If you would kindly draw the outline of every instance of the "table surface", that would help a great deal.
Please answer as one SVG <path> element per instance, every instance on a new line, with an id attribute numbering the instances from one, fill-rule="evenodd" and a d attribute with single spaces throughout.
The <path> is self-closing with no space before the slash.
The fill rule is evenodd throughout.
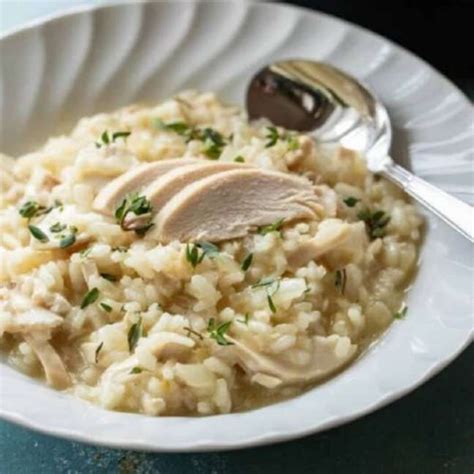
<path id="1" fill-rule="evenodd" d="M 388 473 L 472 474 L 474 470 L 474 345 L 470 346 L 460 357 L 441 373 L 406 397 L 366 417 L 338 428 L 302 439 L 276 445 L 230 452 L 193 454 L 152 454 L 95 447 L 39 434 L 6 422 L 0 422 L 0 474 L 65 473 L 88 473 L 116 472 L 121 474 L 178 473 L 214 474 L 255 473 L 347 473 L 351 474 Z M 435 45 L 425 50 L 407 28 L 385 31 L 379 16 L 365 15 L 359 11 L 356 18 L 352 15 L 351 2 L 319 0 L 294 2 L 318 7 L 330 13 L 335 13 L 389 36 L 423 56 L 451 77 L 470 97 L 474 99 L 474 79 L 469 65 L 461 61 L 446 61 Z M 0 31 L 5 31 L 42 15 L 49 14 L 74 4 L 95 3 L 90 1 L 0 0 Z M 456 1 L 435 2 L 428 14 L 428 27 L 435 28 L 437 16 L 456 15 L 467 18 L 463 13 L 464 6 L 470 2 Z M 409 5 L 411 15 L 416 10 L 415 2 L 401 2 Z M 389 13 L 403 16 L 404 12 L 399 9 Z M 360 0 L 364 7 L 371 7 L 367 0 Z M 461 41 L 459 37 L 451 37 L 451 41 Z M 453 9 L 445 8 L 451 4 Z"/>

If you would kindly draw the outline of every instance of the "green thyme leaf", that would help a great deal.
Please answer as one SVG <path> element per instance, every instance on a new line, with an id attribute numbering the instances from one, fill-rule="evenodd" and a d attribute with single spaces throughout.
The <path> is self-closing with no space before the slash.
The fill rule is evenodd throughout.
<path id="1" fill-rule="evenodd" d="M 224 147 L 226 144 L 221 134 L 215 130 L 211 128 L 204 128 L 199 137 L 204 143 L 203 153 L 210 159 L 217 160 L 220 156 Z"/>
<path id="2" fill-rule="evenodd" d="M 67 226 L 58 222 L 56 222 L 56 223 L 51 226 L 50 226 L 49 230 L 53 233 L 57 233 L 61 232 L 66 229 Z"/>
<path id="3" fill-rule="evenodd" d="M 141 367 L 135 366 L 137 367 L 132 368 L 130 372 L 130 374 L 139 374 L 143 372 L 143 369 Z"/>
<path id="4" fill-rule="evenodd" d="M 275 284 L 277 280 L 273 278 L 264 278 L 255 284 L 251 286 L 253 287 L 251 288 L 267 287 Z"/>
<path id="5" fill-rule="evenodd" d="M 225 338 L 225 335 L 229 329 L 233 321 L 226 322 L 219 325 L 216 324 L 214 318 L 209 319 L 209 320 L 207 329 L 209 333 L 209 337 L 215 340 L 218 344 L 223 346 L 232 345 L 233 343 L 229 341 Z"/>
<path id="6" fill-rule="evenodd" d="M 337 270 L 335 276 L 335 286 L 340 290 L 341 294 L 344 294 L 346 285 L 346 281 L 347 277 L 346 273 L 346 269 L 341 269 L 343 270 Z"/>
<path id="7" fill-rule="evenodd" d="M 114 142 L 118 139 L 122 137 L 125 141 L 131 133 L 130 131 L 117 131 L 119 132 L 114 132 L 112 135 L 112 142 Z"/>
<path id="8" fill-rule="evenodd" d="M 100 273 L 100 276 L 105 279 L 111 282 L 115 282 L 117 281 L 117 277 L 114 275 L 107 273 Z"/>
<path id="9" fill-rule="evenodd" d="M 251 265 L 252 263 L 253 257 L 253 253 L 249 253 L 245 258 L 241 264 L 241 267 L 242 271 L 247 271 Z"/>
<path id="10" fill-rule="evenodd" d="M 408 309 L 407 305 L 406 307 L 405 305 L 402 309 L 394 314 L 394 318 L 397 319 L 404 319 L 406 316 Z"/>
<path id="11" fill-rule="evenodd" d="M 69 234 L 65 236 L 61 236 L 61 239 L 59 243 L 59 247 L 62 248 L 66 248 L 72 245 L 76 242 L 76 234 L 78 230 L 76 226 L 70 226 L 69 228 L 70 234 Z"/>
<path id="12" fill-rule="evenodd" d="M 199 251 L 198 247 L 194 244 L 186 244 L 186 259 L 191 265 L 194 268 L 199 264 L 202 259 L 200 259 Z"/>
<path id="13" fill-rule="evenodd" d="M 272 299 L 271 295 L 269 294 L 267 294 L 267 299 L 269 306 L 270 309 L 272 313 L 276 313 L 276 308 Z"/>
<path id="14" fill-rule="evenodd" d="M 109 313 L 112 312 L 112 307 L 109 305 L 103 302 L 102 302 L 98 304 L 100 305 L 99 306 L 105 311 Z"/>
<path id="15" fill-rule="evenodd" d="M 146 222 L 139 226 L 128 226 L 125 221 L 126 217 L 130 214 L 134 214 L 136 216 L 142 216 L 146 214 L 151 214 L 152 210 L 153 210 L 150 201 L 145 196 L 141 196 L 137 192 L 133 193 L 129 193 L 123 200 L 115 212 L 115 218 L 123 230 L 128 231 L 133 230 L 138 235 L 143 236 L 154 224 L 150 222 L 152 217 L 150 215 Z"/>
<path id="16" fill-rule="evenodd" d="M 46 213 L 47 208 L 41 205 L 40 205 L 35 201 L 27 201 L 20 207 L 19 212 L 20 215 L 25 218 L 30 219 L 38 215 L 40 215 Z"/>
<path id="17" fill-rule="evenodd" d="M 86 294 L 82 301 L 80 308 L 83 309 L 93 303 L 97 300 L 99 295 L 99 291 L 97 288 L 93 288 Z"/>
<path id="18" fill-rule="evenodd" d="M 343 201 L 347 206 L 352 208 L 353 207 L 361 200 L 352 196 L 346 197 L 348 198 L 343 199 Z"/>
<path id="19" fill-rule="evenodd" d="M 357 214 L 357 217 L 365 223 L 366 229 L 368 235 L 372 240 L 384 236 L 386 230 L 385 228 L 390 220 L 390 216 L 386 215 L 386 213 L 381 210 L 371 211 L 368 209 L 364 209 Z"/>
<path id="20" fill-rule="evenodd" d="M 133 352 L 139 339 L 144 336 L 144 330 L 142 322 L 142 318 L 140 317 L 138 321 L 131 326 L 129 330 L 127 340 L 128 338 L 128 343 L 130 352 Z"/>
<path id="21" fill-rule="evenodd" d="M 100 352 L 102 349 L 104 344 L 102 341 L 98 346 L 95 351 L 95 362 L 97 365 L 98 361 Z"/>
<path id="22" fill-rule="evenodd" d="M 160 118 L 156 118 L 153 122 L 154 127 L 159 129 L 164 130 L 172 131 L 180 135 L 184 135 L 188 134 L 192 127 L 184 122 L 179 121 L 167 123 L 163 122 Z"/>
<path id="23" fill-rule="evenodd" d="M 102 134 L 99 141 L 98 140 L 95 144 L 97 148 L 108 145 L 115 142 L 117 139 L 122 138 L 125 140 L 132 133 L 128 131 L 120 131 L 114 132 L 110 135 L 108 131 L 106 129 Z"/>
<path id="24" fill-rule="evenodd" d="M 279 220 L 271 224 L 262 226 L 258 226 L 257 233 L 261 235 L 265 235 L 271 232 L 279 232 L 284 222 L 284 219 L 279 219 Z"/>
<path id="25" fill-rule="evenodd" d="M 48 236 L 40 229 L 37 227 L 33 225 L 28 225 L 28 228 L 32 236 L 37 240 L 43 243 L 48 242 L 49 240 Z"/>
<path id="26" fill-rule="evenodd" d="M 279 133 L 276 127 L 272 126 L 268 127 L 267 128 L 267 133 L 266 135 L 267 141 L 264 147 L 268 148 L 274 146 L 277 142 L 280 137 Z"/>
<path id="27" fill-rule="evenodd" d="M 245 158 L 243 156 L 239 155 L 236 157 L 235 157 L 233 161 L 239 163 L 243 163 L 245 162 Z"/>
<path id="28" fill-rule="evenodd" d="M 248 313 L 246 313 L 244 317 L 244 319 L 236 319 L 236 321 L 246 325 L 248 325 L 249 320 L 250 318 L 250 314 Z"/>

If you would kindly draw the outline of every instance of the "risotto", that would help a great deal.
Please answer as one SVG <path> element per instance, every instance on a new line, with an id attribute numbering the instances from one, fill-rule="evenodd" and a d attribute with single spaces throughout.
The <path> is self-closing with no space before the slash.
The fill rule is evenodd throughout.
<path id="1" fill-rule="evenodd" d="M 360 155 L 345 148 L 321 146 L 305 135 L 277 128 L 263 122 L 250 123 L 238 108 L 221 103 L 214 94 L 187 91 L 154 107 L 134 106 L 80 120 L 70 135 L 50 139 L 39 151 L 14 159 L 1 154 L 0 201 L 0 343 L 11 364 L 25 373 L 43 378 L 52 386 L 109 409 L 157 415 L 208 415 L 249 409 L 293 396 L 344 369 L 396 319 L 405 318 L 404 294 L 416 267 L 422 220 L 401 190 L 370 173 Z"/>

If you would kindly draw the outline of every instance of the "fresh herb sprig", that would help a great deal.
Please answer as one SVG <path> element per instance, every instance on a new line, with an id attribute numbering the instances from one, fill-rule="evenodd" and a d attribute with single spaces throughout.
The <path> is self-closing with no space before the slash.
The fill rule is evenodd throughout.
<path id="1" fill-rule="evenodd" d="M 258 226 L 257 233 L 261 235 L 265 235 L 271 232 L 279 232 L 281 236 L 281 227 L 282 227 L 284 223 L 284 219 L 282 218 L 271 224 L 262 226 Z"/>
<path id="2" fill-rule="evenodd" d="M 98 289 L 99 288 L 94 287 L 87 293 L 86 294 L 83 299 L 80 306 L 81 309 L 84 309 L 95 302 L 98 298 L 100 293 Z"/>
<path id="3" fill-rule="evenodd" d="M 137 322 L 132 325 L 129 330 L 127 337 L 129 349 L 130 352 L 133 352 L 137 344 L 139 339 L 145 335 L 143 324 L 141 316 Z"/>
<path id="4" fill-rule="evenodd" d="M 344 204 L 349 207 L 351 208 L 355 206 L 355 205 L 361 200 L 352 196 L 348 196 L 347 198 L 343 199 Z"/>
<path id="5" fill-rule="evenodd" d="M 134 230 L 137 235 L 142 236 L 153 226 L 151 213 L 153 209 L 149 200 L 144 196 L 140 196 L 137 192 L 133 192 L 126 195 L 122 202 L 115 212 L 115 217 L 121 228 L 126 231 Z M 140 225 L 131 224 L 127 223 L 126 218 L 129 214 L 146 217 Z"/>
<path id="6" fill-rule="evenodd" d="M 298 140 L 296 136 L 292 134 L 286 133 L 281 134 L 277 128 L 273 126 L 269 126 L 267 129 L 267 133 L 265 137 L 267 140 L 265 147 L 268 148 L 275 146 L 279 140 L 286 141 L 288 144 L 288 148 L 291 152 L 299 148 L 299 144 Z"/>
<path id="7" fill-rule="evenodd" d="M 102 146 L 106 146 L 110 144 L 115 142 L 120 138 L 121 138 L 125 141 L 131 133 L 130 131 L 120 131 L 114 132 L 110 134 L 106 129 L 102 134 L 100 138 L 95 144 L 97 148 L 101 148 Z"/>
<path id="8" fill-rule="evenodd" d="M 390 216 L 386 215 L 385 211 L 380 210 L 376 210 L 372 211 L 368 209 L 364 209 L 357 214 L 357 217 L 365 223 L 367 233 L 369 237 L 373 240 L 377 238 L 385 236 L 386 231 L 385 226 L 390 222 Z"/>
<path id="9" fill-rule="evenodd" d="M 213 128 L 207 127 L 201 129 L 197 127 L 188 125 L 184 122 L 180 121 L 166 123 L 157 117 L 154 121 L 155 127 L 159 129 L 173 132 L 185 138 L 186 143 L 192 140 L 198 140 L 202 141 L 204 145 L 202 151 L 209 159 L 216 160 L 219 158 L 222 153 L 223 149 L 227 144 L 222 134 Z"/>
<path id="10" fill-rule="evenodd" d="M 241 264 L 241 268 L 244 272 L 248 270 L 252 263 L 253 259 L 253 253 L 249 253 L 242 262 Z"/>
<path id="11" fill-rule="evenodd" d="M 215 340 L 218 344 L 224 346 L 231 345 L 234 344 L 225 337 L 225 336 L 229 329 L 233 321 L 226 322 L 219 325 L 216 323 L 214 318 L 209 319 L 207 330 L 209 334 L 209 337 Z"/>
<path id="12" fill-rule="evenodd" d="M 49 241 L 49 237 L 38 227 L 30 224 L 29 226 L 28 224 L 28 228 L 31 234 L 34 238 L 42 243 L 45 243 Z"/>
<path id="13" fill-rule="evenodd" d="M 272 313 L 276 313 L 277 309 L 273 301 L 273 295 L 279 290 L 280 286 L 280 279 L 264 278 L 257 283 L 251 286 L 253 289 L 260 288 L 265 288 L 267 295 L 267 301 L 270 309 Z"/>
<path id="14" fill-rule="evenodd" d="M 201 241 L 202 242 L 190 243 L 186 244 L 186 248 L 185 253 L 186 259 L 191 265 L 194 268 L 203 261 L 205 257 L 213 258 L 219 254 L 219 248 L 215 245 L 209 242 Z"/>

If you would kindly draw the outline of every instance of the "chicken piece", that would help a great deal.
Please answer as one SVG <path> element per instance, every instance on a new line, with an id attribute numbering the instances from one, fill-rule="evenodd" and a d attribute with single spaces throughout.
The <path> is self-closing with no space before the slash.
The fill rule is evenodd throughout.
<path id="1" fill-rule="evenodd" d="M 250 168 L 246 165 L 235 163 L 213 162 L 204 162 L 180 167 L 170 171 L 156 179 L 144 189 L 143 193 L 149 200 L 153 208 L 153 212 L 158 213 L 167 202 L 175 195 L 187 186 L 199 180 L 223 171 L 241 168 Z"/>
<path id="2" fill-rule="evenodd" d="M 29 333 L 24 335 L 24 339 L 31 347 L 42 364 L 48 384 L 57 389 L 66 389 L 71 383 L 71 379 L 59 355 L 49 342 L 43 336 L 38 333 Z"/>
<path id="3" fill-rule="evenodd" d="M 243 342 L 226 335 L 227 339 L 234 344 L 239 365 L 249 374 L 263 374 L 279 379 L 282 386 L 312 382 L 322 379 L 339 370 L 353 359 L 357 351 L 357 346 L 351 343 L 349 338 L 336 335 L 326 337 L 314 336 L 312 340 L 312 356 L 310 362 L 303 366 L 297 365 L 284 359 L 284 356 L 270 356 L 262 353 L 253 348 L 251 343 Z"/>
<path id="4" fill-rule="evenodd" d="M 335 217 L 337 213 L 337 206 L 338 198 L 336 192 L 327 185 L 318 185 L 313 187 L 316 193 L 320 198 L 321 203 L 324 208 L 326 218 L 327 217 Z"/>
<path id="5" fill-rule="evenodd" d="M 306 265 L 310 261 L 314 260 L 337 247 L 345 243 L 348 238 L 351 234 L 351 225 L 335 219 L 328 219 L 321 223 L 315 236 L 310 239 L 305 241 L 287 256 L 288 265 L 291 271 L 295 271 L 299 268 Z"/>
<path id="6" fill-rule="evenodd" d="M 176 168 L 197 163 L 200 160 L 194 159 L 170 159 L 144 164 L 134 168 L 108 183 L 96 196 L 93 203 L 93 209 L 97 212 L 111 216 L 127 194 L 136 191 L 140 191 L 155 179 Z"/>
<path id="7" fill-rule="evenodd" d="M 240 169 L 222 172 L 200 180 L 188 186 L 176 195 L 164 206 L 155 219 L 155 229 L 152 234 L 161 241 L 166 243 L 174 240 L 187 241 L 204 240 L 216 242 L 245 236 L 252 228 L 273 223 L 281 219 L 287 222 L 299 219 L 314 219 L 323 209 L 309 182 L 305 179 L 278 172 L 256 169 Z"/>

